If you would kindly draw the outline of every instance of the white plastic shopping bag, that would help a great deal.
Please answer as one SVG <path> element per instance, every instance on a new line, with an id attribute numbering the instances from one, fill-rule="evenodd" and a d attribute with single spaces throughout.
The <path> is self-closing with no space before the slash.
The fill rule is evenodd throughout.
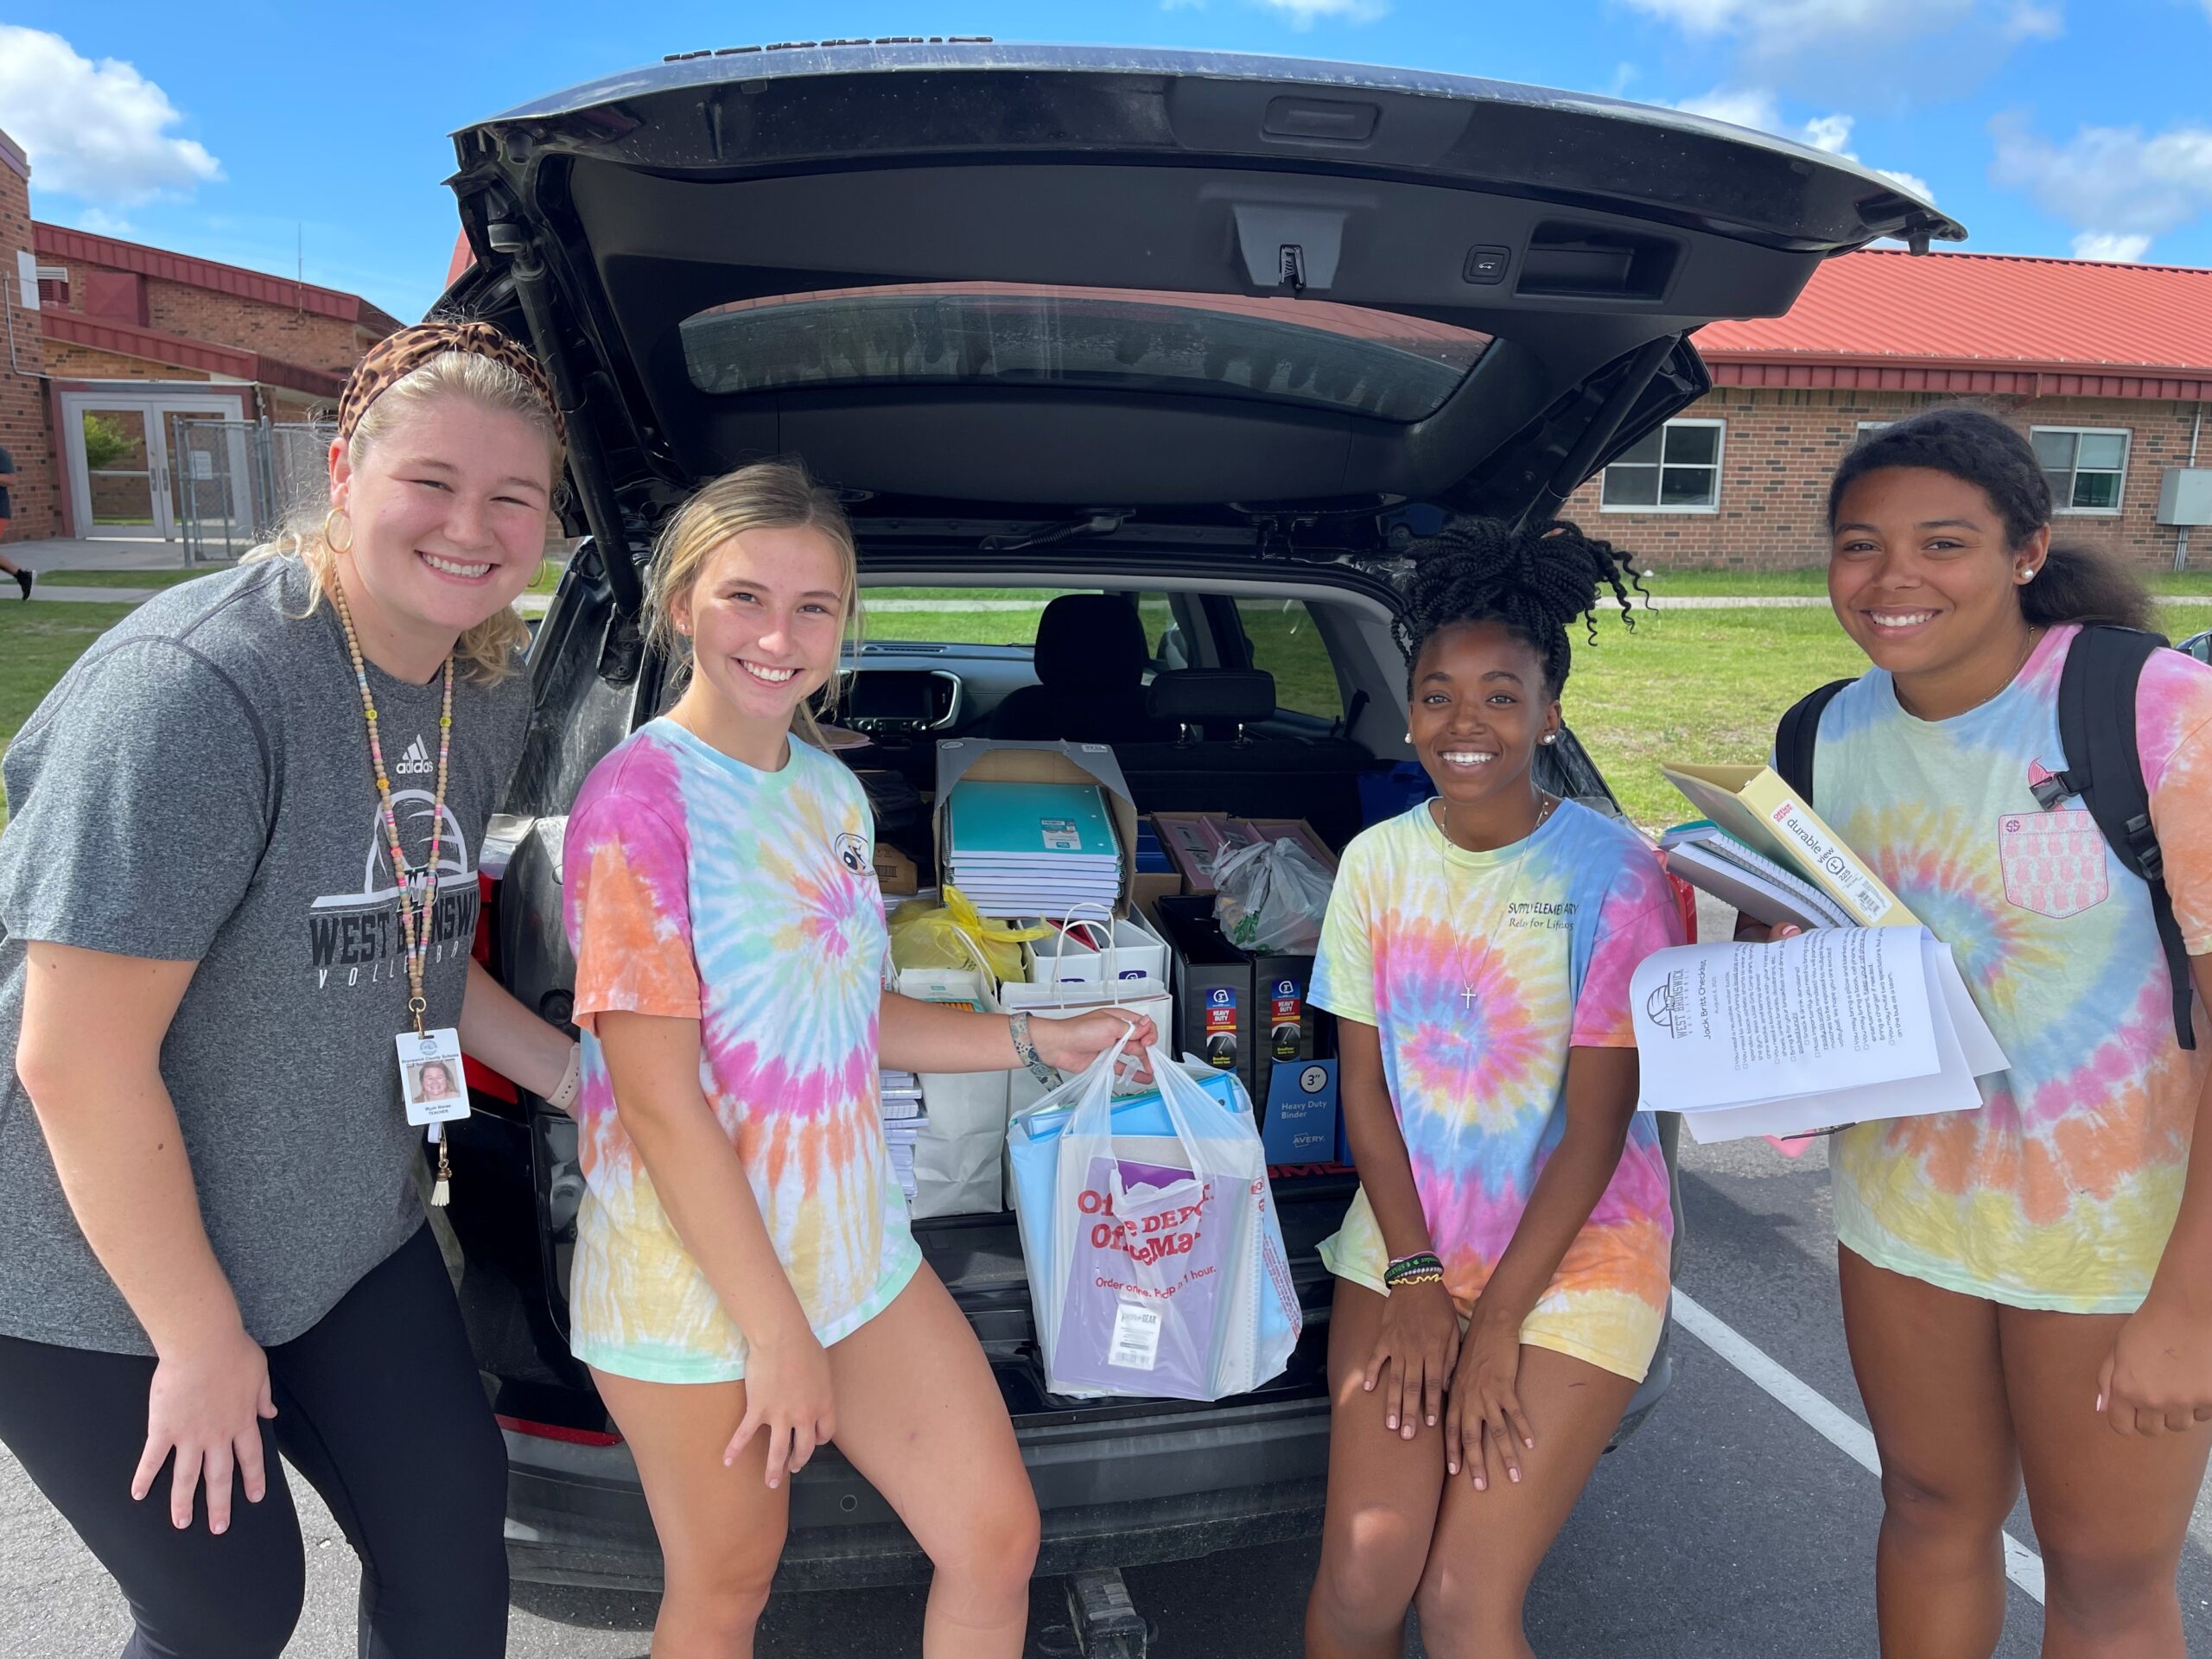
<path id="1" fill-rule="evenodd" d="M 1259 953 L 1305 955 L 1315 952 L 1334 877 L 1305 848 L 1287 838 L 1229 849 L 1214 862 L 1211 873 L 1217 887 L 1216 916 L 1224 936 L 1239 949 Z"/>
<path id="2" fill-rule="evenodd" d="M 1297 1339 L 1300 1322 L 1249 1102 L 1236 1079 L 1204 1068 L 1197 1079 L 1157 1047 L 1150 1054 L 1157 1091 L 1133 1100 L 1114 1101 L 1109 1056 L 1020 1117 L 1013 1133 L 1015 1203 L 1048 1386 L 1056 1392 L 1212 1400 L 1249 1391 L 1282 1370 Z M 1055 1124 L 1057 1134 L 1027 1134 L 1039 1120 Z"/>

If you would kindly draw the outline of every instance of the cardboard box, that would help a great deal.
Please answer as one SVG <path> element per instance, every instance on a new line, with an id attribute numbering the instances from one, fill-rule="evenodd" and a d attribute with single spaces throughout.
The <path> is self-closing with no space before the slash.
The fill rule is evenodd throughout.
<path id="1" fill-rule="evenodd" d="M 1138 813 L 1125 779 L 1109 745 L 1055 741 L 1001 741 L 977 739 L 943 740 L 938 744 L 932 814 L 935 843 L 941 865 L 948 856 L 950 797 L 954 785 L 963 780 L 1092 785 L 1101 786 L 1119 845 L 1122 875 L 1115 913 L 1126 916 L 1134 884 Z"/>
<path id="2" fill-rule="evenodd" d="M 1185 893 L 1210 895 L 1216 890 L 1205 870 L 1224 844 L 1247 842 L 1255 837 L 1265 840 L 1291 839 L 1300 842 L 1325 870 L 1335 872 L 1338 861 L 1319 833 L 1303 820 L 1239 818 L 1220 814 L 1157 811 L 1151 816 L 1163 846 L 1178 868 Z"/>
<path id="3" fill-rule="evenodd" d="M 1176 1052 L 1193 1054 L 1220 1070 L 1236 1071 L 1256 1102 L 1260 1097 L 1255 1087 L 1256 1053 L 1252 958 L 1227 942 L 1213 918 L 1211 898 L 1173 896 L 1159 899 L 1154 911 L 1172 958 Z"/>
<path id="4" fill-rule="evenodd" d="M 896 849 L 879 841 L 874 848 L 874 865 L 881 893 L 890 896 L 907 896 L 916 894 L 918 886 L 918 874 L 914 861 Z"/>

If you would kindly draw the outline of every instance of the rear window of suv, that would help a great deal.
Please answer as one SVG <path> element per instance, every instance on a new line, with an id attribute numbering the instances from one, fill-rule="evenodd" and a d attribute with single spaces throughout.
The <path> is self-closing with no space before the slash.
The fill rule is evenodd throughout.
<path id="1" fill-rule="evenodd" d="M 1451 396 L 1491 343 L 1489 335 L 1431 321 L 1328 301 L 965 282 L 840 289 L 730 302 L 689 316 L 679 327 L 688 372 L 698 390 L 718 394 L 862 385 L 1018 385 L 1205 393 L 1350 411 L 1400 423 L 1425 419 Z"/>

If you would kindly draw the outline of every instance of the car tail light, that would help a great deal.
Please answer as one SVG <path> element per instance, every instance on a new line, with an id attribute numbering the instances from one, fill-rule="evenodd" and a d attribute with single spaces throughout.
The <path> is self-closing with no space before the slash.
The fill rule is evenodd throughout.
<path id="1" fill-rule="evenodd" d="M 501 1428 L 518 1433 L 566 1443 L 588 1446 L 603 1447 L 622 1444 L 622 1438 L 619 1433 L 576 1428 L 499 1414 L 494 1419 Z"/>

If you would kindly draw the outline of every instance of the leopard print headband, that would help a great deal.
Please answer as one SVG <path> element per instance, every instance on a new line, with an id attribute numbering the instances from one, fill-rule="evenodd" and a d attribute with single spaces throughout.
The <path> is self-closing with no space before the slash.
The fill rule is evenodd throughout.
<path id="1" fill-rule="evenodd" d="M 453 353 L 485 356 L 513 370 L 530 385 L 543 402 L 553 423 L 556 441 L 566 447 L 565 423 L 548 378 L 531 353 L 492 325 L 474 321 L 426 322 L 404 328 L 373 346 L 353 370 L 340 397 L 338 410 L 338 437 L 347 445 L 371 402 L 403 378 L 441 354 Z"/>

